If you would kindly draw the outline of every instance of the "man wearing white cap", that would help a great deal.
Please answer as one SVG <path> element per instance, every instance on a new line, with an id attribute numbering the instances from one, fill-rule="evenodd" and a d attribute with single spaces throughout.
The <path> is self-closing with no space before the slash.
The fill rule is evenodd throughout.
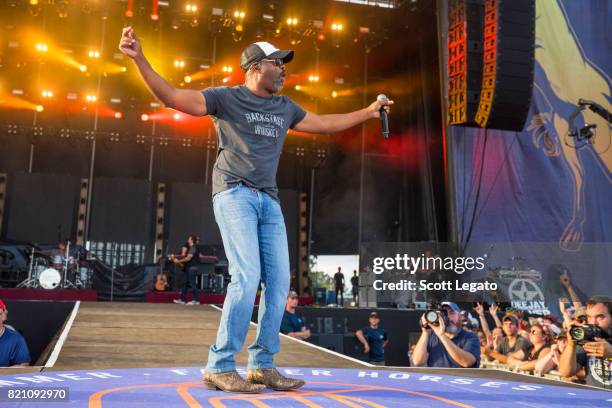
<path id="1" fill-rule="evenodd" d="M 276 95 L 282 89 L 286 75 L 285 64 L 293 59 L 294 51 L 280 50 L 265 41 L 249 45 L 241 55 L 240 64 L 245 73 L 245 84 L 233 87 L 213 87 L 201 91 L 175 88 L 155 72 L 142 53 L 141 47 L 132 27 L 125 27 L 118 48 L 134 60 L 145 82 L 153 94 L 168 107 L 197 116 L 211 115 L 218 135 L 219 146 L 212 176 L 213 209 L 222 237 L 232 279 L 227 291 L 216 341 L 211 347 L 204 377 L 205 386 L 231 392 L 261 392 L 265 387 L 277 390 L 289 390 L 301 387 L 305 382 L 283 377 L 275 368 L 273 358 L 280 348 L 279 332 L 290 281 L 289 273 L 290 269 L 286 230 L 279 202 L 276 174 L 284 140 L 289 129 L 314 133 L 335 133 L 380 116 L 380 109 L 388 110 L 393 101 L 374 102 L 366 108 L 346 114 L 320 115 L 305 111 L 287 97 Z M 257 289 L 260 279 L 263 285 L 256 340 L 250 345 L 246 381 L 236 372 L 234 355 L 242 348 L 248 329 Z"/>

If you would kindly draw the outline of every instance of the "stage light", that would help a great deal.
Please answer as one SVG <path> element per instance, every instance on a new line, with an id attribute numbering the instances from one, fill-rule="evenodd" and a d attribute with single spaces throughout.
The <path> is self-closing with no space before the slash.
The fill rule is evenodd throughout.
<path id="1" fill-rule="evenodd" d="M 121 99 L 119 98 L 110 98 L 110 103 L 116 104 L 120 104 L 121 103 Z"/>
<path id="2" fill-rule="evenodd" d="M 362 34 L 369 34 L 370 32 L 370 28 L 368 27 L 359 27 L 359 32 Z"/>
<path id="3" fill-rule="evenodd" d="M 187 83 L 191 83 L 192 79 L 191 76 L 187 75 L 184 78 L 184 82 Z"/>
<path id="4" fill-rule="evenodd" d="M 12 89 L 11 93 L 14 95 L 23 95 L 23 93 L 24 93 L 22 89 Z"/>
<path id="5" fill-rule="evenodd" d="M 237 11 L 234 12 L 234 18 L 244 19 L 245 17 L 245 13 L 246 12 L 237 10 Z"/>
<path id="6" fill-rule="evenodd" d="M 52 98 L 53 96 L 53 92 L 48 90 L 43 90 L 41 93 L 43 98 Z"/>
<path id="7" fill-rule="evenodd" d="M 33 6 L 35 6 L 39 4 L 39 1 L 37 0 L 29 0 L 29 4 Z"/>
<path id="8" fill-rule="evenodd" d="M 37 105 L 36 107 L 36 111 L 39 112 L 43 112 L 44 110 L 44 106 L 42 105 Z"/>
<path id="9" fill-rule="evenodd" d="M 134 0 L 127 0 L 127 7 L 125 12 L 125 16 L 130 18 L 133 17 L 134 14 L 133 9 L 133 4 Z"/>
<path id="10" fill-rule="evenodd" d="M 159 7 L 159 1 L 157 0 L 153 0 L 152 3 L 152 12 L 150 16 L 151 20 L 154 21 L 158 21 L 159 19 L 159 15 L 158 11 Z"/>
<path id="11" fill-rule="evenodd" d="M 77 100 L 77 94 L 72 92 L 71 92 L 67 94 L 67 99 L 70 100 Z"/>
<path id="12" fill-rule="evenodd" d="M 97 98 L 95 95 L 86 95 L 86 98 L 85 98 L 87 102 L 92 103 L 96 102 Z"/>
<path id="13" fill-rule="evenodd" d="M 226 77 L 222 79 L 222 82 L 225 83 L 229 82 L 230 78 L 228 77 Z"/>
<path id="14" fill-rule="evenodd" d="M 87 67 L 86 65 L 81 65 L 80 64 L 79 69 L 82 72 L 86 72 L 88 68 Z"/>
<path id="15" fill-rule="evenodd" d="M 298 19 L 296 18 L 288 18 L 287 21 L 287 25 L 292 26 L 296 26 L 298 23 Z"/>
<path id="16" fill-rule="evenodd" d="M 88 54 L 89 58 L 96 59 L 100 57 L 100 55 L 99 51 L 95 50 L 89 50 Z"/>
<path id="17" fill-rule="evenodd" d="M 176 121 L 180 120 L 180 114 L 178 113 L 174 113 L 173 118 Z"/>
<path id="18" fill-rule="evenodd" d="M 308 79 L 311 82 L 318 82 L 320 78 L 319 77 L 318 75 L 310 75 Z"/>
<path id="19" fill-rule="evenodd" d="M 222 68 L 222 72 L 227 73 L 231 73 L 233 72 L 233 68 L 230 66 L 223 66 Z"/>
<path id="20" fill-rule="evenodd" d="M 36 50 L 39 52 L 47 52 L 48 50 L 48 45 L 44 43 L 40 43 L 36 44 Z"/>
<path id="21" fill-rule="evenodd" d="M 123 66 L 122 68 L 121 66 L 121 72 L 125 72 L 123 73 L 127 72 L 127 67 Z"/>
<path id="22" fill-rule="evenodd" d="M 122 119 L 123 116 L 121 112 L 115 112 L 114 117 L 117 119 Z"/>
<path id="23" fill-rule="evenodd" d="M 301 86 L 300 85 L 296 85 L 295 88 L 295 90 L 300 91 L 301 90 Z"/>
<path id="24" fill-rule="evenodd" d="M 141 120 L 143 121 L 147 121 L 149 120 L 149 116 L 146 114 L 142 114 L 141 116 Z"/>
<path id="25" fill-rule="evenodd" d="M 182 60 L 175 60 L 174 63 L 174 67 L 177 68 L 184 68 L 185 66 L 185 62 Z"/>
<path id="26" fill-rule="evenodd" d="M 343 24 L 339 23 L 333 23 L 331 27 L 332 31 L 334 31 L 339 32 L 343 30 Z"/>
<path id="27" fill-rule="evenodd" d="M 185 11 L 188 13 L 196 13 L 198 10 L 198 6 L 195 4 L 187 4 L 185 7 Z"/>
<path id="28" fill-rule="evenodd" d="M 243 30 L 244 29 L 242 24 L 237 24 L 235 27 L 235 31 L 238 32 L 242 32 Z"/>

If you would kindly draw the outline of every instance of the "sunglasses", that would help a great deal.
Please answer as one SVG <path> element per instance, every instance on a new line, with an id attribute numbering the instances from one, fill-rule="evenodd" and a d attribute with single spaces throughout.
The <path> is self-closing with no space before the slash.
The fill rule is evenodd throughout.
<path id="1" fill-rule="evenodd" d="M 272 62 L 276 67 L 280 67 L 284 65 L 284 61 L 280 58 L 275 58 L 277 59 L 264 59 L 261 61 L 265 61 Z"/>

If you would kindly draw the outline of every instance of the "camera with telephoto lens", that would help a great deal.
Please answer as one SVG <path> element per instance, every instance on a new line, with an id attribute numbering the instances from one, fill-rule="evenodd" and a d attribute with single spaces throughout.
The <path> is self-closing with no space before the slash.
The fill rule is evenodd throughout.
<path id="1" fill-rule="evenodd" d="M 433 326 L 439 326 L 439 317 L 444 321 L 446 327 L 448 327 L 449 323 L 448 317 L 447 313 L 445 309 L 433 309 L 425 311 L 424 316 L 426 321 Z M 422 327 L 427 328 L 427 325 Z"/>
<path id="2" fill-rule="evenodd" d="M 572 326 L 569 333 L 574 342 L 581 344 L 595 340 L 595 338 L 600 338 L 604 339 L 608 338 L 607 333 L 598 326 L 591 324 L 586 324 L 582 326 Z"/>

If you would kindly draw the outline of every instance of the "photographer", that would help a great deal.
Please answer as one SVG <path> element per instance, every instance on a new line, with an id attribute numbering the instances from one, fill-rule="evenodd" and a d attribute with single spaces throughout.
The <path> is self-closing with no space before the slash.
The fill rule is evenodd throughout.
<path id="1" fill-rule="evenodd" d="M 587 326 L 576 322 L 570 331 L 567 342 L 567 346 L 561 355 L 559 363 L 559 371 L 562 377 L 569 377 L 575 375 L 583 366 L 586 374 L 585 382 L 589 385 L 605 388 L 612 386 L 612 346 L 609 341 L 610 333 L 612 326 L 612 299 L 605 296 L 593 296 L 587 303 L 586 309 L 587 315 Z M 583 337 L 582 341 L 577 341 L 575 337 Z M 574 330 L 578 328 L 582 330 Z"/>
<path id="2" fill-rule="evenodd" d="M 477 368 L 480 364 L 480 350 L 479 339 L 475 333 L 466 331 L 461 328 L 461 310 L 454 302 L 442 302 L 439 311 L 435 312 L 431 311 L 425 313 L 421 318 L 422 333 L 412 355 L 412 361 L 415 366 L 458 368 Z M 437 319 L 432 323 L 433 313 L 437 313 Z"/>

